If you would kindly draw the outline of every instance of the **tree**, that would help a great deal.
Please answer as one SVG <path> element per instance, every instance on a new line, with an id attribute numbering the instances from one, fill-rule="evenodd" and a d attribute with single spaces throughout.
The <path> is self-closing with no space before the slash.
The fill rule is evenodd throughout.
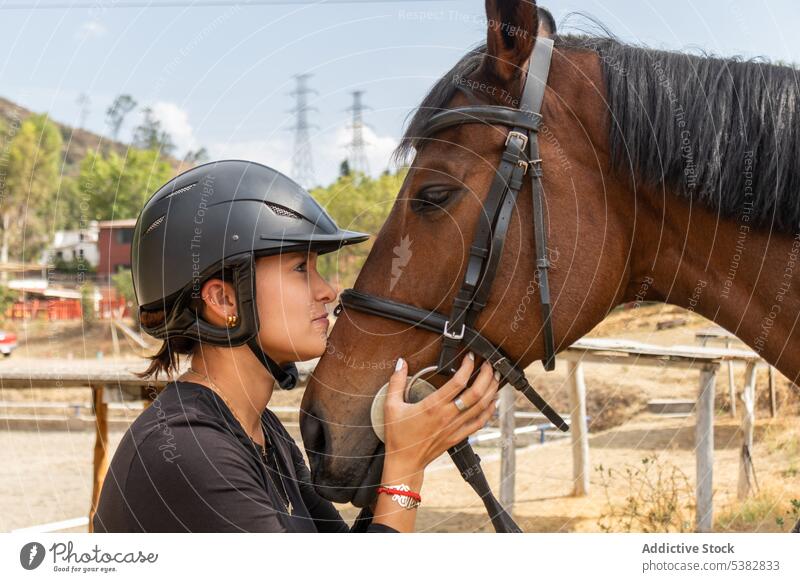
<path id="1" fill-rule="evenodd" d="M 107 156 L 99 152 L 91 152 L 82 160 L 78 179 L 71 186 L 80 197 L 88 202 L 87 206 L 92 214 L 89 219 L 103 220 L 135 218 L 149 197 L 162 185 L 174 176 L 174 171 L 171 165 L 159 156 L 159 151 L 129 149 L 125 158 L 111 151 Z"/>
<path id="2" fill-rule="evenodd" d="M 312 189 L 312 194 L 337 222 L 343 228 L 374 234 L 378 232 L 388 216 L 398 192 L 405 178 L 405 170 L 396 174 L 387 174 L 374 179 L 359 173 L 353 173 L 341 177 L 329 187 Z M 367 241 L 361 244 L 345 247 L 338 253 L 331 253 L 320 258 L 320 272 L 329 279 L 338 278 L 341 283 L 348 286 L 353 283 L 369 252 L 372 242 Z"/>
<path id="3" fill-rule="evenodd" d="M 125 94 L 118 95 L 106 112 L 106 121 L 111 131 L 111 135 L 114 140 L 118 142 L 119 133 L 127 115 L 137 106 L 137 102 L 129 95 Z"/>
<path id="4" fill-rule="evenodd" d="M 5 315 L 8 310 L 19 298 L 20 292 L 9 288 L 6 286 L 0 284 L 0 320 L 5 320 Z"/>
<path id="5" fill-rule="evenodd" d="M 56 257 L 52 262 L 52 267 L 54 271 L 67 274 L 76 275 L 81 275 L 87 273 L 91 274 L 96 272 L 96 267 L 90 265 L 85 261 L 75 257 L 68 261 L 62 258 Z"/>
<path id="6" fill-rule="evenodd" d="M 52 230 L 72 230 L 87 229 L 89 220 L 93 219 L 93 214 L 89 206 L 88 198 L 80 192 L 78 177 L 65 176 L 62 180 L 53 208 Z"/>
<path id="7" fill-rule="evenodd" d="M 119 295 L 125 299 L 127 304 L 128 310 L 137 326 L 138 326 L 138 307 L 133 286 L 132 274 L 130 269 L 124 269 L 111 276 L 114 287 Z"/>
<path id="8" fill-rule="evenodd" d="M 202 147 L 197 150 L 191 150 L 187 153 L 185 157 L 185 161 L 189 164 L 194 165 L 198 165 L 207 162 L 209 158 L 206 148 Z"/>
<path id="9" fill-rule="evenodd" d="M 95 290 L 94 286 L 88 283 L 84 283 L 80 288 L 81 296 L 81 307 L 82 317 L 85 328 L 89 328 L 96 321 L 95 302 Z"/>
<path id="10" fill-rule="evenodd" d="M 142 122 L 134 131 L 133 146 L 142 149 L 147 149 L 159 151 L 164 155 L 169 156 L 174 154 L 176 147 L 170 135 L 163 129 L 160 121 L 156 119 L 151 108 L 148 107 L 143 110 L 144 118 Z"/>
<path id="11" fill-rule="evenodd" d="M 8 262 L 14 249 L 13 258 L 24 261 L 26 257 L 37 257 L 46 242 L 47 231 L 46 222 L 52 196 L 58 191 L 60 178 L 60 166 L 62 158 L 62 138 L 59 130 L 45 114 L 30 116 L 21 123 L 17 132 L 7 144 L 7 155 L 0 156 L 0 251 L 0 263 Z"/>

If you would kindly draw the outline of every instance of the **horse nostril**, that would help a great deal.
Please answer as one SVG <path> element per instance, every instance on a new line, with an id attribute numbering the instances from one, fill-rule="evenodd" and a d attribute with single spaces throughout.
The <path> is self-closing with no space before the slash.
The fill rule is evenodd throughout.
<path id="1" fill-rule="evenodd" d="M 300 409 L 300 428 L 304 446 L 309 459 L 309 463 L 313 471 L 322 460 L 326 453 L 326 439 L 324 422 L 322 422 L 312 408 L 308 411 Z"/>

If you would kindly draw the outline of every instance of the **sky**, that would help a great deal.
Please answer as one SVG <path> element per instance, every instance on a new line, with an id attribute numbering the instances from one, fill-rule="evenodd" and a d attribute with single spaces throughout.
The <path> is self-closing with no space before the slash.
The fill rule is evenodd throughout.
<path id="1" fill-rule="evenodd" d="M 369 1 L 342 3 L 303 1 L 262 6 L 234 5 L 155 8 L 162 0 L 152 0 L 150 7 L 116 8 L 117 0 L 96 0 L 65 9 L 35 10 L 26 7 L 73 0 L 0 0 L 0 95 L 34 111 L 49 113 L 55 120 L 74 126 L 80 121 L 79 94 L 90 96 L 85 129 L 107 136 L 105 111 L 118 94 L 131 94 L 141 107 L 150 106 L 178 146 L 177 155 L 205 146 L 212 159 L 237 158 L 254 160 L 291 174 L 294 74 L 311 73 L 309 100 L 315 184 L 327 184 L 334 180 L 350 139 L 351 92 L 364 90 L 366 154 L 373 175 L 390 167 L 390 154 L 402 133 L 404 121 L 428 90 L 468 49 L 485 39 L 485 15 L 482 0 Z M 554 13 L 561 32 L 587 29 L 587 21 L 575 12 L 595 17 L 621 39 L 653 47 L 694 52 L 702 50 L 725 56 L 739 55 L 800 63 L 800 5 L 790 0 L 673 0 L 669 2 L 606 0 L 552 0 L 544 5 Z M 122 129 L 121 140 L 128 141 L 141 113 L 135 111 Z"/>

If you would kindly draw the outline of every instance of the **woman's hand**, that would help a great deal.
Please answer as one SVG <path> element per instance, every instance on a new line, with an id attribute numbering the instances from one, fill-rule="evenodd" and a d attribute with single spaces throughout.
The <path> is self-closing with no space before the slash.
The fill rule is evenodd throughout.
<path id="1" fill-rule="evenodd" d="M 472 386 L 466 387 L 475 364 L 473 353 L 468 353 L 455 375 L 435 392 L 419 402 L 412 404 L 404 402 L 404 392 L 408 375 L 407 364 L 402 358 L 398 358 L 398 367 L 390 378 L 384 411 L 385 419 L 385 452 L 387 459 L 406 467 L 414 467 L 421 471 L 448 449 L 482 428 L 492 416 L 496 408 L 496 397 L 499 386 L 499 374 L 494 374 L 490 364 L 484 362 Z M 459 396 L 465 409 L 461 412 L 454 401 Z"/>

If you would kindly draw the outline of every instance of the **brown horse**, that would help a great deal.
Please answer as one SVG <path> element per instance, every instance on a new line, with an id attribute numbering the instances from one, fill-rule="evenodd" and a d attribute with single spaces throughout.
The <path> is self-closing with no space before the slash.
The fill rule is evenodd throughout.
<path id="1" fill-rule="evenodd" d="M 539 138 L 543 162 L 556 346 L 562 350 L 587 333 L 619 303 L 644 300 L 666 302 L 696 311 L 736 334 L 793 381 L 800 373 L 798 338 L 800 255 L 800 99 L 795 70 L 756 62 L 700 57 L 627 46 L 613 38 L 556 37 Z M 536 40 L 537 14 L 532 1 L 487 1 L 487 43 L 467 55 L 435 85 L 413 117 L 398 154 L 415 153 L 406 180 L 355 285 L 357 290 L 447 314 L 463 277 L 469 245 L 509 130 L 503 126 L 473 124 L 449 128 L 424 141 L 417 134 L 434 112 L 471 103 L 516 106 L 524 81 L 525 63 Z M 428 331 L 347 309 L 332 330 L 328 348 L 306 390 L 302 405 L 301 428 L 316 487 L 327 499 L 364 505 L 370 498 L 367 488 L 380 478 L 382 448 L 371 427 L 369 409 L 375 392 L 386 382 L 397 356 L 404 356 L 412 373 L 435 362 L 442 338 Z M 477 320 L 476 328 L 523 367 L 544 355 L 535 266 L 530 181 L 519 196 L 488 305 Z"/>

